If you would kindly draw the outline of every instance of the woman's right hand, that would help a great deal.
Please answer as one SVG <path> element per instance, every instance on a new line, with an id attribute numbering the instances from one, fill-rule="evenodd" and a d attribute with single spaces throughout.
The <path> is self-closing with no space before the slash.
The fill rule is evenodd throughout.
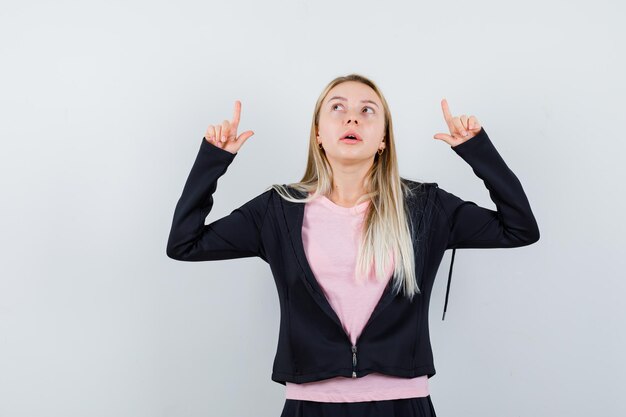
<path id="1" fill-rule="evenodd" d="M 209 125 L 204 138 L 211 144 L 234 154 L 237 153 L 245 141 L 255 133 L 249 130 L 244 132 L 237 137 L 237 131 L 240 119 L 241 107 L 241 102 L 237 99 L 235 103 L 233 119 L 231 121 L 225 120 L 220 124 L 216 125 Z"/>

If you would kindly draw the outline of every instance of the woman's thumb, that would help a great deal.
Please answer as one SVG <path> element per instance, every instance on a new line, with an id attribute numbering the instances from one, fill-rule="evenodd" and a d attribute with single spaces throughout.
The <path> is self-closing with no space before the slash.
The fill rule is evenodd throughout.
<path id="1" fill-rule="evenodd" d="M 249 130 L 242 133 L 238 136 L 237 141 L 239 143 L 245 143 L 246 140 L 250 137 L 254 135 L 254 132 Z"/>

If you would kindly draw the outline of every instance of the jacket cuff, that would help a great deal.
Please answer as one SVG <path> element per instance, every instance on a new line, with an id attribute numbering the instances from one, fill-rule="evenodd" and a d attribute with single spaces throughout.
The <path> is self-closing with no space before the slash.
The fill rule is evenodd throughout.
<path id="1" fill-rule="evenodd" d="M 481 126 L 481 130 L 473 137 L 460 144 L 455 146 L 451 146 L 451 149 L 461 156 L 466 154 L 475 152 L 483 146 L 486 145 L 491 145 L 490 140 L 484 128 Z"/>
<path id="2" fill-rule="evenodd" d="M 232 153 L 213 144 L 208 141 L 203 136 L 200 148 L 199 153 L 208 157 L 222 161 L 228 162 L 232 162 L 232 161 L 238 153 Z"/>

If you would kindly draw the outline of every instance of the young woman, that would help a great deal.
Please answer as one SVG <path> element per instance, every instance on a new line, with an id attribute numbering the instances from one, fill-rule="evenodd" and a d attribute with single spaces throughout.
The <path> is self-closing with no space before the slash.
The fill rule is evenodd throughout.
<path id="1" fill-rule="evenodd" d="M 286 386 L 286 399 L 281 417 L 311 416 L 436 416 L 428 388 L 428 379 L 436 374 L 428 331 L 428 307 L 433 282 L 445 250 L 463 248 L 503 248 L 529 245 L 539 240 L 539 230 L 520 181 L 504 162 L 475 116 L 452 116 L 445 99 L 440 102 L 449 133 L 436 133 L 433 138 L 447 143 L 484 182 L 498 211 L 486 209 L 439 188 L 437 184 L 412 181 L 399 175 L 391 115 L 383 94 L 372 81 L 356 73 L 332 80 L 321 93 L 314 110 L 308 149 L 308 161 L 303 178 L 295 184 L 276 184 L 222 218 L 203 224 L 212 207 L 217 183 L 253 131 L 237 134 L 242 104 L 236 100 L 233 120 L 208 127 L 175 211 L 167 247 L 167 256 L 181 261 L 204 261 L 257 256 L 268 263 L 274 276 L 281 309 L 279 341 L 271 379 Z"/>

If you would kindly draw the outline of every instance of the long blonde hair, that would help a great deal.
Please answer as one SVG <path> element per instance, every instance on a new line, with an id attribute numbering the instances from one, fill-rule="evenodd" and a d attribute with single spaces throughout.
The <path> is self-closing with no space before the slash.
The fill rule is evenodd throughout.
<path id="1" fill-rule="evenodd" d="M 382 154 L 375 154 L 373 165 L 366 175 L 365 184 L 366 194 L 359 198 L 356 204 L 370 200 L 364 219 L 356 263 L 356 279 L 367 277 L 373 264 L 376 278 L 379 282 L 387 277 L 382 276 L 392 261 L 394 261 L 394 274 L 393 289 L 397 294 L 402 288 L 406 297 L 412 299 L 415 293 L 421 293 L 416 280 L 411 218 L 405 209 L 406 196 L 413 191 L 402 182 L 399 172 L 390 111 L 384 96 L 374 82 L 358 73 L 334 78 L 324 89 L 316 102 L 310 132 L 308 159 L 304 175 L 299 182 L 284 185 L 276 184 L 271 185 L 283 199 L 293 202 L 305 203 L 322 195 L 329 196 L 332 191 L 332 169 L 323 149 L 319 148 L 316 139 L 316 133 L 318 129 L 320 108 L 325 97 L 332 88 L 341 83 L 349 81 L 361 82 L 374 90 L 382 102 L 385 118 L 385 136 L 386 148 Z M 287 186 L 307 196 L 303 198 L 292 195 Z"/>

